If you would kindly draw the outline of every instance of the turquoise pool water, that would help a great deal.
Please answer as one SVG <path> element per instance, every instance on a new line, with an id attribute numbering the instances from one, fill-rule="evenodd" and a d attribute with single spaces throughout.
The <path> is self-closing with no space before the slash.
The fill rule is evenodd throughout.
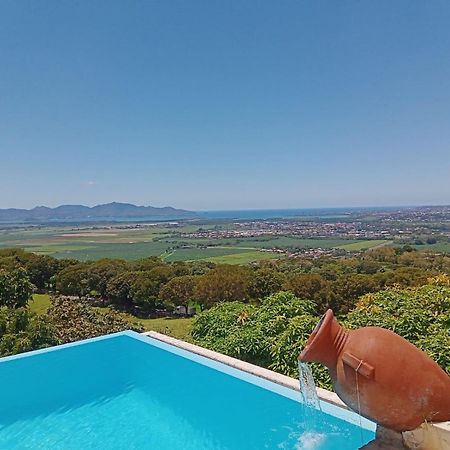
<path id="1" fill-rule="evenodd" d="M 364 430 L 357 426 L 357 417 L 345 411 L 340 418 L 332 414 L 342 414 L 339 409 L 324 404 L 325 413 L 313 410 L 306 417 L 296 392 L 251 375 L 133 332 L 126 332 L 8 358 L 0 359 L 0 449 L 42 449 L 81 450 L 98 449 L 217 450 L 258 449 L 355 450 L 374 437 L 371 423 L 364 422 Z"/>

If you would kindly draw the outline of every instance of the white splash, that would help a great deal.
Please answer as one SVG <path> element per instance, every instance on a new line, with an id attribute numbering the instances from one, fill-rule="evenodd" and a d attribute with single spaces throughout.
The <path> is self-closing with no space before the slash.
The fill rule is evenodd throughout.
<path id="1" fill-rule="evenodd" d="M 312 432 L 305 432 L 299 437 L 298 441 L 295 446 L 295 450 L 317 450 L 321 447 L 327 437 L 324 434 Z"/>

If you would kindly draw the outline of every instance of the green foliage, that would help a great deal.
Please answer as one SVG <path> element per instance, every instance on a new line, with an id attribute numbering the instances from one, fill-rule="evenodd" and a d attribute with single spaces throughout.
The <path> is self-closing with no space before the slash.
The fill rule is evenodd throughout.
<path id="1" fill-rule="evenodd" d="M 194 298 L 195 280 L 194 276 L 188 275 L 183 275 L 181 276 L 177 276 L 172 279 L 162 286 L 159 294 L 161 298 L 168 303 L 172 303 L 176 305 L 188 305 L 189 301 Z"/>
<path id="2" fill-rule="evenodd" d="M 34 286 L 30 281 L 26 270 L 22 268 L 18 268 L 9 272 L 4 270 L 0 270 L 0 306 L 5 306 L 17 308 L 26 306 L 32 295 Z"/>
<path id="3" fill-rule="evenodd" d="M 285 285 L 285 288 L 293 292 L 297 297 L 310 299 L 315 302 L 319 307 L 320 311 L 324 311 L 330 307 L 330 303 L 333 295 L 331 288 L 331 282 L 323 278 L 321 275 L 313 273 L 295 273 L 289 277 Z"/>
<path id="4" fill-rule="evenodd" d="M 366 295 L 360 299 L 355 309 L 348 314 L 345 325 L 350 328 L 355 328 L 367 326 L 379 326 L 394 331 L 428 353 L 450 374 L 450 285 L 448 285 L 445 277 L 432 280 L 431 284 L 415 288 L 405 289 L 395 288 Z"/>
<path id="5" fill-rule="evenodd" d="M 65 295 L 82 296 L 88 295 L 92 287 L 92 283 L 89 274 L 89 264 L 85 263 L 77 263 L 79 264 L 69 265 L 56 275 L 56 287 L 57 291 Z"/>
<path id="6" fill-rule="evenodd" d="M 193 333 L 194 338 L 205 340 L 212 338 L 213 340 L 226 338 L 230 333 L 238 330 L 255 310 L 255 305 L 246 304 L 239 302 L 223 302 L 200 314 L 196 317 Z"/>
<path id="7" fill-rule="evenodd" d="M 127 330 L 143 331 L 142 326 L 135 322 L 131 322 L 126 315 L 113 311 L 104 312 L 94 307 L 83 301 L 76 301 L 65 298 L 54 298 L 47 314 L 49 322 L 51 323 L 54 331 L 54 336 L 58 343 L 65 343 L 102 335 Z"/>
<path id="8" fill-rule="evenodd" d="M 107 293 L 107 286 L 110 279 L 127 270 L 127 266 L 126 262 L 122 260 L 106 259 L 102 259 L 89 265 L 87 272 L 89 288 L 91 291 L 95 290 L 103 297 L 105 297 Z"/>
<path id="9" fill-rule="evenodd" d="M 298 372 L 297 363 L 298 356 L 319 318 L 315 313 L 313 302 L 301 300 L 290 293 L 280 293 L 268 297 L 258 306 L 245 304 L 240 302 L 222 303 L 205 312 L 196 319 L 193 330 L 193 338 L 200 344 L 217 351 L 261 365 L 295 378 Z M 343 323 L 347 328 L 357 328 L 367 326 L 379 326 L 394 331 L 425 351 L 450 373 L 450 285 L 445 275 L 424 286 L 406 289 L 394 288 L 363 296 L 355 308 L 344 318 Z M 332 388 L 327 369 L 313 364 L 313 372 L 317 385 L 327 388 Z"/>
<path id="10" fill-rule="evenodd" d="M 162 285 L 168 281 L 173 273 L 170 268 L 162 267 L 156 267 L 148 271 L 130 272 L 123 272 L 110 279 L 107 286 L 107 294 L 113 304 L 118 307 L 129 311 L 133 311 L 140 314 L 149 312 L 162 305 L 162 303 L 159 299 L 159 292 Z"/>
<path id="11" fill-rule="evenodd" d="M 155 256 L 132 262 L 109 259 L 81 263 L 73 260 L 62 260 L 34 255 L 17 249 L 0 250 L 0 304 L 7 307 L 0 309 L 0 354 L 8 354 L 131 328 L 139 330 L 141 326 L 129 320 L 131 316 L 92 307 L 86 303 L 60 299 L 54 300 L 46 316 L 40 317 L 21 309 L 29 300 L 34 284 L 43 290 L 55 286 L 61 293 L 80 297 L 96 293 L 117 307 L 142 317 L 148 317 L 157 308 L 170 304 L 187 304 L 194 299 L 209 309 L 194 320 L 193 337 L 198 343 L 223 353 L 261 365 L 291 376 L 297 376 L 297 358 L 311 331 L 326 308 L 332 307 L 346 326 L 352 328 L 373 325 L 393 330 L 427 352 L 450 374 L 450 281 L 444 274 L 427 283 L 428 277 L 450 272 L 450 260 L 448 256 L 415 251 L 412 247 L 396 248 L 384 247 L 350 257 L 293 258 L 244 266 L 218 265 L 204 262 L 182 263 L 168 263 Z M 314 374 L 318 385 L 330 388 L 330 383 L 326 369 L 314 366 Z M 170 329 L 170 322 L 157 323 L 164 333 Z"/>
<path id="12" fill-rule="evenodd" d="M 315 306 L 312 302 L 300 299 L 288 292 L 281 292 L 265 298 L 259 306 L 237 302 L 225 302 L 217 305 L 200 315 L 194 323 L 193 336 L 197 343 L 219 352 L 267 367 L 290 376 L 296 376 L 298 355 L 319 318 L 315 314 Z M 324 369 L 316 370 L 317 380 L 323 386 L 329 386 L 329 381 L 326 377 Z"/>
<path id="13" fill-rule="evenodd" d="M 251 279 L 250 288 L 250 296 L 255 299 L 261 299 L 278 292 L 282 290 L 283 283 L 285 280 L 285 275 L 277 271 L 272 268 L 263 266 L 253 272 Z"/>
<path id="14" fill-rule="evenodd" d="M 282 333 L 280 333 L 270 351 L 271 359 L 270 369 L 284 374 L 294 378 L 298 378 L 298 356 L 305 346 L 308 338 L 318 321 L 317 317 L 305 315 L 295 317 L 290 320 L 288 325 Z M 310 364 L 312 369 L 316 385 L 328 389 L 332 389 L 331 380 L 328 371 L 325 367 L 318 364 Z"/>
<path id="15" fill-rule="evenodd" d="M 251 273 L 249 268 L 239 266 L 225 265 L 220 265 L 199 277 L 196 284 L 195 294 L 195 298 L 199 300 L 204 306 L 210 306 L 218 302 L 225 301 L 230 301 L 237 300 L 244 301 L 249 299 L 249 291 L 251 279 Z"/>
<path id="16" fill-rule="evenodd" d="M 39 289 L 44 289 L 51 286 L 51 281 L 54 276 L 62 267 L 61 263 L 54 258 L 46 255 L 38 255 L 33 253 L 27 252 L 22 249 L 5 249 L 0 251 L 0 269 L 4 269 L 8 271 L 12 271 L 19 268 L 24 268 L 27 272 L 31 282 Z"/>
<path id="17" fill-rule="evenodd" d="M 11 309 L 13 308 L 0 308 L 0 356 L 5 356 L 41 348 L 57 344 L 58 340 L 56 339 L 52 325 L 43 317 L 30 312 L 25 308 Z"/>

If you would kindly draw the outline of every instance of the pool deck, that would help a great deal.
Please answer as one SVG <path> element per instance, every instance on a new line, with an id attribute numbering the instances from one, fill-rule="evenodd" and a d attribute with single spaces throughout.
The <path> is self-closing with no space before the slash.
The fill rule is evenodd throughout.
<path id="1" fill-rule="evenodd" d="M 184 341 L 153 331 L 143 333 L 143 334 L 157 340 L 218 362 L 240 370 L 272 382 L 295 391 L 300 391 L 298 380 L 249 363 Z M 444 423 L 424 424 L 416 430 L 409 432 L 403 433 L 403 439 L 407 447 L 412 450 L 450 450 L 450 422 L 442 422 Z M 320 400 L 348 411 L 350 410 L 339 398 L 335 393 L 317 387 L 317 393 Z M 390 450 L 386 447 L 378 447 L 383 449 Z"/>

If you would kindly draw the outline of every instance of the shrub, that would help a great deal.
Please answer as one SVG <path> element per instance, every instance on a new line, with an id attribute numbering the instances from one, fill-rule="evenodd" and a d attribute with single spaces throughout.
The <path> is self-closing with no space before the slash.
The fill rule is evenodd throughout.
<path id="1" fill-rule="evenodd" d="M 283 292 L 268 297 L 258 306 L 238 302 L 222 303 L 201 314 L 194 324 L 193 336 L 198 343 L 219 352 L 263 366 L 292 377 L 297 377 L 298 372 L 297 361 L 299 353 L 303 349 L 310 334 L 319 319 L 315 312 L 313 303 L 300 299 L 289 293 Z M 441 276 L 431 280 L 428 285 L 414 288 L 402 289 L 396 287 L 361 297 L 354 310 L 341 320 L 344 326 L 351 329 L 367 326 L 379 326 L 394 331 L 425 351 L 450 374 L 450 284 L 447 277 Z M 317 386 L 331 388 L 331 382 L 327 370 L 323 367 L 313 364 L 313 372 Z"/>
<path id="2" fill-rule="evenodd" d="M 430 284 L 415 288 L 404 289 L 394 288 L 373 294 L 369 294 L 362 297 L 353 311 L 348 314 L 345 325 L 350 328 L 354 328 L 366 326 L 378 326 L 392 330 L 423 350 L 436 360 L 446 371 L 450 374 L 450 286 L 446 277 L 438 277 L 430 281 Z"/>
<path id="3" fill-rule="evenodd" d="M 58 340 L 56 339 L 52 325 L 43 317 L 32 313 L 25 308 L 14 309 L 10 308 L 0 308 L 0 356 L 5 356 L 46 347 L 57 344 Z"/>
<path id="4" fill-rule="evenodd" d="M 200 315 L 194 323 L 193 336 L 197 343 L 219 352 L 251 362 L 277 371 L 290 376 L 297 376 L 298 370 L 297 362 L 299 354 L 312 330 L 319 319 L 315 314 L 315 304 L 310 301 L 302 300 L 288 292 L 282 292 L 267 297 L 257 306 L 240 302 L 227 302 L 221 303 Z M 321 386 L 331 387 L 324 368 L 314 367 L 316 379 Z"/>
<path id="5" fill-rule="evenodd" d="M 135 322 L 131 322 L 127 315 L 113 311 L 105 312 L 89 305 L 87 302 L 63 298 L 56 298 L 52 300 L 52 304 L 48 311 L 48 318 L 53 327 L 56 340 L 60 343 L 65 343 L 112 333 L 126 330 L 143 331 L 141 325 Z"/>

